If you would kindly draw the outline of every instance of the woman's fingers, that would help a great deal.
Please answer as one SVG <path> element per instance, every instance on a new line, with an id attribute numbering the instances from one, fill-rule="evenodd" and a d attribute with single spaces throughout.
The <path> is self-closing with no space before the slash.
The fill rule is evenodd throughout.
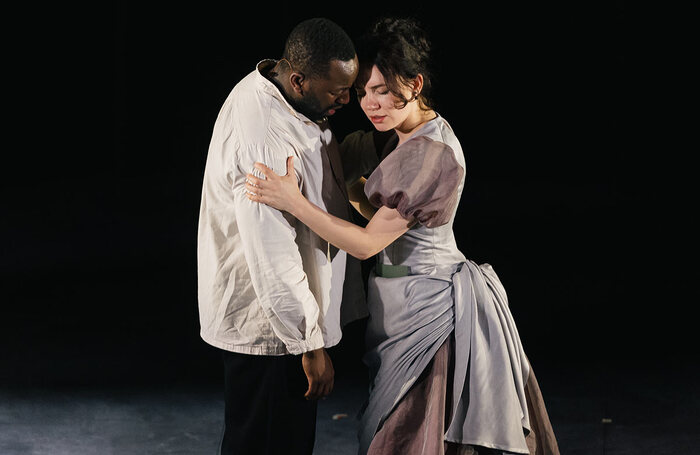
<path id="1" fill-rule="evenodd" d="M 254 162 L 254 167 L 264 175 L 266 179 L 281 178 L 273 170 L 262 163 L 258 162 Z M 287 156 L 287 176 L 295 176 L 294 163 L 294 156 Z M 248 179 L 252 181 L 251 176 L 253 174 L 248 174 Z"/>
<path id="2" fill-rule="evenodd" d="M 261 190 L 258 188 L 248 187 L 248 185 L 246 185 L 246 187 L 247 191 L 245 193 L 246 197 L 250 200 L 255 202 L 262 203 L 266 204 L 268 202 L 266 198 L 261 194 Z"/>
<path id="3" fill-rule="evenodd" d="M 261 188 L 249 182 L 246 182 L 245 185 L 246 190 L 249 192 L 251 192 L 257 194 L 261 191 Z"/>
<path id="4" fill-rule="evenodd" d="M 287 174 L 288 176 L 295 175 L 294 164 L 294 156 L 289 156 L 287 159 Z"/>
<path id="5" fill-rule="evenodd" d="M 249 174 L 248 173 L 245 184 L 246 194 L 248 198 L 254 201 L 260 201 L 261 199 L 262 187 L 258 184 L 262 181 Z"/>
<path id="6" fill-rule="evenodd" d="M 254 167 L 259 170 L 262 174 L 269 178 L 269 177 L 276 176 L 276 175 L 273 170 L 268 167 L 265 165 L 259 162 L 254 162 Z"/>
<path id="7" fill-rule="evenodd" d="M 296 184 L 296 174 L 294 168 L 294 157 L 290 155 L 287 159 L 287 175 L 278 175 L 271 169 L 262 163 L 258 162 L 254 162 L 254 168 L 263 176 L 257 176 L 252 173 L 246 174 L 245 185 L 247 196 L 251 201 L 264 203 L 280 210 L 284 210 L 289 205 L 287 200 L 290 186 L 292 180 Z"/>
<path id="8" fill-rule="evenodd" d="M 264 175 L 269 178 L 272 177 L 278 177 L 273 170 L 262 163 L 258 162 L 254 162 L 254 167 L 260 171 Z M 294 164 L 294 156 L 288 156 L 286 164 L 287 164 L 287 175 L 295 175 Z"/>
<path id="9" fill-rule="evenodd" d="M 271 179 L 264 177 L 261 178 L 249 173 L 249 174 L 246 175 L 246 180 L 256 185 L 260 186 L 264 185 L 267 181 L 271 180 Z"/>
<path id="10" fill-rule="evenodd" d="M 260 186 L 261 180 L 253 175 L 254 174 L 247 174 L 246 177 L 246 184 L 251 184 L 256 186 Z"/>

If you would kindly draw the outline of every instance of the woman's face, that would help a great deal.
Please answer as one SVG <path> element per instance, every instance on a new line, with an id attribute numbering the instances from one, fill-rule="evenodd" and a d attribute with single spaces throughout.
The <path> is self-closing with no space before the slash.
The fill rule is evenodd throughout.
<path id="1" fill-rule="evenodd" d="M 403 105 L 403 100 L 393 94 L 386 85 L 384 77 L 375 64 L 372 68 L 370 77 L 365 86 L 361 88 L 357 88 L 357 93 L 361 107 L 376 129 L 380 131 L 387 131 L 393 128 L 400 127 L 407 119 L 414 109 L 417 103 L 409 103 L 404 107 L 400 109 L 396 107 Z M 405 99 L 412 99 L 412 93 L 410 87 L 402 87 L 402 93 Z"/>

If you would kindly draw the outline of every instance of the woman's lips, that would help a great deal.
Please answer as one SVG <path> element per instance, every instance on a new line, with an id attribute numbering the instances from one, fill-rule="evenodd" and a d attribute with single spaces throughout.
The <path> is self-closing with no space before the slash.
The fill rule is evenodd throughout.
<path id="1" fill-rule="evenodd" d="M 370 118 L 371 122 L 376 123 L 380 123 L 387 117 L 385 116 L 370 116 Z"/>

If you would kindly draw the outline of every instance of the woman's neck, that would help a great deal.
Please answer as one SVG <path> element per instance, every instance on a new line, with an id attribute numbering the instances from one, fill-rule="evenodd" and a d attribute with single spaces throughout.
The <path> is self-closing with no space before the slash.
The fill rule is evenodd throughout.
<path id="1" fill-rule="evenodd" d="M 399 140 L 398 145 L 400 145 L 407 140 L 427 122 L 437 117 L 437 114 L 432 109 L 424 110 L 416 105 L 413 112 L 408 116 L 404 122 L 394 128 L 398 136 Z"/>

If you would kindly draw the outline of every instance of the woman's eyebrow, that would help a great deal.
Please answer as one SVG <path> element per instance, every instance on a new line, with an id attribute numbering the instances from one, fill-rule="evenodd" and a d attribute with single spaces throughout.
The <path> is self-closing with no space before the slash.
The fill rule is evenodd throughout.
<path id="1" fill-rule="evenodd" d="M 382 83 L 383 84 L 379 84 L 369 87 L 369 88 L 373 90 L 381 87 L 385 87 L 387 85 Z"/>

